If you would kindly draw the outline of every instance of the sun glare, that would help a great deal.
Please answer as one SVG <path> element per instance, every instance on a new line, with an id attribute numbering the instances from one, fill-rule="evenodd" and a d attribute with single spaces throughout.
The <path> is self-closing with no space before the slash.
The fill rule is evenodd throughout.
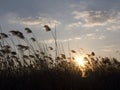
<path id="1" fill-rule="evenodd" d="M 85 77 L 86 77 L 86 68 L 85 64 L 86 66 L 86 61 L 84 60 L 84 56 L 79 56 L 75 57 L 75 59 L 76 65 L 78 65 L 81 71 L 82 75 L 80 76 Z"/>
<path id="2" fill-rule="evenodd" d="M 75 59 L 77 64 L 80 66 L 85 67 L 85 63 L 83 58 L 85 57 L 76 57 Z"/>

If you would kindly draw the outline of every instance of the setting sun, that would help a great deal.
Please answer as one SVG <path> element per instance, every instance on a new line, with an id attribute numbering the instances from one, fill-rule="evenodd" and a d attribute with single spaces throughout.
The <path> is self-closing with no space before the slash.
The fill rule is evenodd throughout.
<path id="1" fill-rule="evenodd" d="M 83 66 L 81 67 L 85 67 L 85 62 L 83 58 L 85 57 L 80 56 L 82 57 L 76 57 L 75 59 L 78 65 Z"/>

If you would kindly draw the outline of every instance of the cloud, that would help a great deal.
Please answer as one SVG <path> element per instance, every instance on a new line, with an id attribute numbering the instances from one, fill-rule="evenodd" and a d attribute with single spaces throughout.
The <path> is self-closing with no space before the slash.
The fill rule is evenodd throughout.
<path id="1" fill-rule="evenodd" d="M 97 39 L 102 40 L 106 38 L 103 34 L 93 33 L 89 33 L 85 35 L 83 35 L 84 39 Z"/>
<path id="2" fill-rule="evenodd" d="M 79 37 L 76 37 L 73 39 L 77 40 L 81 40 L 83 38 Z"/>
<path id="3" fill-rule="evenodd" d="M 55 41 L 52 39 L 47 39 L 49 40 L 44 40 L 44 43 L 47 44 L 54 44 Z M 40 42 L 43 43 L 43 41 Z"/>
<path id="4" fill-rule="evenodd" d="M 118 45 L 111 44 L 113 45 L 107 45 L 103 47 L 105 48 L 114 48 Z"/>
<path id="5" fill-rule="evenodd" d="M 113 44 L 111 45 L 109 45 L 103 46 L 104 47 L 100 50 L 106 52 L 111 52 L 118 46 Z"/>
<path id="6" fill-rule="evenodd" d="M 74 11 L 72 12 L 74 19 L 79 20 L 79 23 L 81 21 L 82 22 L 81 26 L 84 27 L 92 27 L 99 26 L 103 26 L 107 24 L 115 22 L 117 19 L 116 15 L 115 14 L 115 13 L 108 11 L 80 11 L 82 12 L 78 11 Z"/>
<path id="7" fill-rule="evenodd" d="M 79 2 L 75 3 L 77 4 L 74 3 L 70 4 L 70 7 L 74 9 L 85 10 L 86 10 L 88 6 L 88 2 L 86 3 L 85 1 L 81 1 Z"/>
<path id="8" fill-rule="evenodd" d="M 82 24 L 81 22 L 77 22 L 69 24 L 65 27 L 68 29 L 71 29 L 80 27 Z"/>
<path id="9" fill-rule="evenodd" d="M 28 17 L 27 18 L 23 18 L 21 21 L 22 24 L 27 25 L 38 25 L 42 23 L 40 21 L 39 18 L 36 18 Z"/>
<path id="10" fill-rule="evenodd" d="M 107 49 L 103 48 L 105 49 L 101 49 L 101 51 L 106 52 L 111 52 L 113 50 L 109 49 Z"/>
<path id="11" fill-rule="evenodd" d="M 56 40 L 60 43 L 61 42 L 65 42 L 66 43 L 67 42 L 68 44 L 68 41 L 77 40 L 81 39 L 78 37 L 74 37 L 76 38 L 70 38 L 62 39 L 58 39 Z M 53 39 L 47 39 L 43 41 L 46 42 L 44 43 L 49 44 L 55 44 L 55 40 Z M 39 42 L 43 43 L 44 42 L 42 41 Z"/>
<path id="12" fill-rule="evenodd" d="M 120 29 L 120 26 L 118 25 L 113 25 L 115 24 L 111 25 L 105 29 L 109 30 L 107 31 L 116 31 Z"/>
<path id="13" fill-rule="evenodd" d="M 101 35 L 97 38 L 101 40 L 102 40 L 106 38 L 104 35 Z"/>
<path id="14" fill-rule="evenodd" d="M 57 25 L 55 26 L 62 24 L 60 22 L 56 20 L 51 18 L 41 17 L 31 18 L 33 17 L 27 17 L 29 18 L 24 18 L 22 19 L 22 23 L 26 25 L 39 25 L 44 26 L 46 24 L 50 26 L 52 28 L 56 27 L 54 26 Z"/>
<path id="15" fill-rule="evenodd" d="M 44 26 L 46 24 L 50 26 L 52 28 L 56 27 L 55 26 L 56 24 L 56 26 L 61 24 L 61 22 L 52 18 L 38 16 L 34 17 L 26 17 L 22 18 L 15 14 L 9 14 L 7 15 L 8 21 L 8 22 L 14 24 L 18 24 L 30 26 L 37 26 L 35 27 L 40 26 Z"/>

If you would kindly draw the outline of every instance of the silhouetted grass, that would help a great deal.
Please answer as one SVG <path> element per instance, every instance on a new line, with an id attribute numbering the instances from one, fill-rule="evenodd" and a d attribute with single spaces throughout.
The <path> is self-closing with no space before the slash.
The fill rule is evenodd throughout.
<path id="1" fill-rule="evenodd" d="M 105 57 L 96 57 L 94 52 L 93 52 L 89 54 L 84 54 L 83 59 L 85 63 L 84 67 L 77 64 L 76 62 L 75 55 L 81 56 L 78 51 L 72 50 L 70 50 L 70 56 L 67 57 L 64 52 L 60 52 L 61 48 L 57 46 L 59 46 L 59 44 L 56 35 L 56 30 L 55 32 L 51 30 L 51 28 L 47 25 L 43 26 L 45 27 L 46 32 L 51 34 L 54 41 L 54 47 L 48 46 L 44 41 L 44 40 L 40 41 L 38 40 L 33 32 L 30 28 L 25 28 L 26 34 L 30 34 L 30 38 L 28 38 L 22 32 L 15 30 L 11 30 L 8 34 L 1 32 L 0 35 L 0 90 L 41 90 L 45 89 L 52 90 L 110 90 L 108 89 L 115 90 L 119 90 L 120 88 L 120 63 L 117 59 L 113 58 Z M 19 43 L 15 43 L 16 38 Z"/>

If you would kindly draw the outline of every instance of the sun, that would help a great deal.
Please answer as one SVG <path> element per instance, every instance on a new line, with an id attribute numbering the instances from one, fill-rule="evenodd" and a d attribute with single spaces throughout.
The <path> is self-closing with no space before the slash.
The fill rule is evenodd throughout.
<path id="1" fill-rule="evenodd" d="M 87 62 L 84 60 L 84 56 L 76 56 L 75 58 L 75 62 L 77 66 L 78 66 L 81 71 L 81 75 L 82 77 L 86 77 L 86 70 L 87 70 L 86 66 Z"/>
<path id="2" fill-rule="evenodd" d="M 85 64 L 84 57 L 80 56 L 79 57 L 75 57 L 76 62 L 79 66 L 84 67 L 85 67 Z"/>

